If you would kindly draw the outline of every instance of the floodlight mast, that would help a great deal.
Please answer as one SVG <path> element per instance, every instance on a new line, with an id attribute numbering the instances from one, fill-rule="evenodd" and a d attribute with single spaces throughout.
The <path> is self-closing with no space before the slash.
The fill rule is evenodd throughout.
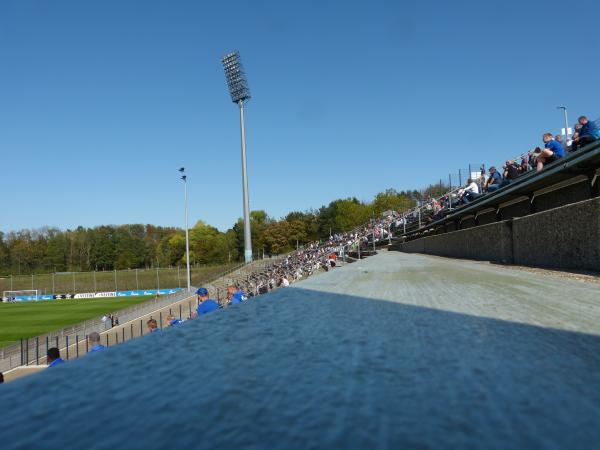
<path id="1" fill-rule="evenodd" d="M 248 187 L 247 166 L 244 115 L 244 103 L 248 101 L 251 97 L 243 69 L 238 50 L 228 54 L 222 58 L 222 63 L 224 68 L 226 80 L 231 98 L 233 102 L 238 104 L 240 111 L 241 147 L 242 171 L 243 203 L 244 223 L 244 244 L 245 250 L 244 254 L 246 263 L 252 262 L 252 254 L 251 231 Z"/>

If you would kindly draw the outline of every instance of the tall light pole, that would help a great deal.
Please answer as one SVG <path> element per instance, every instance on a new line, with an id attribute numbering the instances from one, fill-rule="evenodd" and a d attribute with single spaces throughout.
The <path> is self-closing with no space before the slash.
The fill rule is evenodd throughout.
<path id="1" fill-rule="evenodd" d="M 181 179 L 184 185 L 184 197 L 185 219 L 185 227 L 186 249 L 186 256 L 187 278 L 187 291 L 190 292 L 191 290 L 190 260 L 189 253 L 189 237 L 188 214 L 188 205 L 187 182 L 187 176 L 185 173 L 185 168 L 183 167 L 178 170 L 181 174 Z"/>
<path id="2" fill-rule="evenodd" d="M 243 69 L 238 50 L 228 54 L 222 58 L 222 63 L 224 68 L 226 80 L 231 98 L 233 102 L 238 104 L 240 111 L 241 145 L 242 173 L 243 202 L 244 224 L 245 263 L 252 262 L 252 253 L 251 232 L 249 202 L 247 170 L 245 133 L 244 116 L 244 103 L 248 101 L 251 97 Z"/>
<path id="3" fill-rule="evenodd" d="M 565 144 L 566 146 L 569 140 L 569 131 L 568 122 L 567 107 L 565 106 L 558 106 L 557 109 L 562 109 L 564 114 L 565 130 Z"/>

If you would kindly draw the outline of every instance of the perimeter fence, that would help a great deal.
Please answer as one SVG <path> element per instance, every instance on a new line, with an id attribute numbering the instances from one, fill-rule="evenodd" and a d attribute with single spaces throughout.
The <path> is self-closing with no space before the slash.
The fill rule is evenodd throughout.
<path id="1" fill-rule="evenodd" d="M 194 292 L 181 291 L 175 294 L 162 296 L 115 312 L 121 325 L 112 327 L 109 321 L 104 321 L 99 317 L 82 322 L 39 336 L 22 338 L 19 342 L 0 349 L 0 373 L 20 366 L 44 363 L 47 348 L 54 347 L 61 349 L 61 353 L 70 360 L 86 353 L 88 349 L 88 335 L 92 332 L 102 333 L 102 343 L 110 346 L 146 334 L 145 321 L 151 317 L 161 321 L 169 314 L 185 319 L 191 316 L 197 302 Z M 262 270 L 267 266 L 280 260 L 284 257 L 277 257 L 253 262 L 249 264 L 243 263 L 228 265 L 219 272 L 215 272 L 215 267 L 210 271 L 197 272 L 191 276 L 195 286 L 205 285 L 217 299 L 221 300 L 225 295 L 226 286 L 248 278 L 249 273 Z M 71 301 L 85 301 L 85 299 L 74 299 Z"/>
<path id="2" fill-rule="evenodd" d="M 50 273 L 46 274 L 16 275 L 0 278 L 0 293 L 6 291 L 33 290 L 39 290 L 41 294 L 52 294 L 106 292 L 147 289 L 176 288 L 187 287 L 185 267 L 169 268 L 137 269 L 106 271 Z M 190 273 L 192 286 L 239 265 L 239 262 L 234 264 L 212 265 L 192 267 Z"/>

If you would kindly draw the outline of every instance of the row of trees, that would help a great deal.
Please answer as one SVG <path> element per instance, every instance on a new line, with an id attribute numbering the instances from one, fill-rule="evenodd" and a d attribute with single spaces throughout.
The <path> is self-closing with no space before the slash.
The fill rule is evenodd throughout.
<path id="1" fill-rule="evenodd" d="M 172 266 L 185 264 L 185 231 L 178 228 L 136 224 L 115 226 L 102 226 L 63 231 L 55 228 L 26 229 L 14 232 L 0 233 L 0 275 L 51 272 L 101 270 Z M 388 210 L 403 211 L 415 205 L 425 194 L 417 191 L 398 191 L 389 189 L 376 195 L 372 202 L 361 202 L 355 198 L 339 199 L 316 210 L 291 212 L 277 221 L 264 211 L 251 211 L 251 220 L 253 251 L 255 255 L 283 253 L 305 243 L 326 238 L 332 233 L 347 231 Z M 193 263 L 206 264 L 218 264 L 241 260 L 244 252 L 243 222 L 241 219 L 224 233 L 200 220 L 190 230 L 190 258 Z M 431 195 L 436 186 L 430 186 Z"/>

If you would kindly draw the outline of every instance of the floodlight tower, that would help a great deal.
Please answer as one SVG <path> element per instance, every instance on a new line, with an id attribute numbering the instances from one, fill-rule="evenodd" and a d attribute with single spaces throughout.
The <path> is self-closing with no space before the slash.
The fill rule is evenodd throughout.
<path id="1" fill-rule="evenodd" d="M 189 242 L 188 209 L 188 205 L 187 182 L 187 176 L 185 173 L 185 169 L 186 168 L 182 167 L 178 170 L 181 174 L 181 179 L 184 185 L 184 198 L 185 220 L 185 227 L 186 249 L 186 256 L 187 278 L 187 291 L 190 292 L 191 290 L 190 262 L 189 253 Z"/>
<path id="2" fill-rule="evenodd" d="M 244 114 L 244 103 L 248 101 L 251 97 L 243 69 L 238 51 L 234 51 L 222 57 L 222 62 L 228 87 L 232 102 L 237 103 L 239 107 L 240 111 L 241 145 L 242 171 L 244 225 L 245 258 L 245 262 L 248 263 L 252 261 L 252 255 L 251 232 L 249 202 L 247 173 L 246 152 Z"/>

